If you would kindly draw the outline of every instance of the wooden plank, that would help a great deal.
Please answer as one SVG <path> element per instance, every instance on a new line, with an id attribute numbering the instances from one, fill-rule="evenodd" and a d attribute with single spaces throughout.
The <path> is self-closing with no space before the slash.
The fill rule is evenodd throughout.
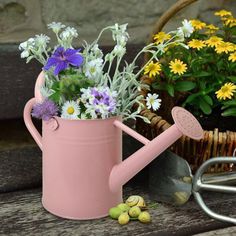
<path id="1" fill-rule="evenodd" d="M 28 64 L 25 63 L 25 60 L 20 58 L 20 53 L 18 49 L 17 45 L 0 45 L 0 65 L 1 70 L 0 83 L 0 119 L 4 119 L 17 118 L 22 117 L 22 114 L 25 103 L 31 98 L 33 97 L 34 86 L 37 76 L 41 70 L 42 66 L 38 62 L 33 61 Z M 127 48 L 127 53 L 125 59 L 130 62 L 134 56 L 143 45 L 129 45 Z M 110 46 L 103 46 L 102 49 L 105 53 L 111 50 L 113 48 Z M 137 64 L 142 64 L 142 57 L 141 57 Z"/>
<path id="2" fill-rule="evenodd" d="M 142 224 L 139 222 L 131 222 L 124 226 L 120 226 L 116 221 L 106 217 L 101 219 L 95 220 L 78 221 L 62 219 L 51 214 L 44 210 L 41 204 L 41 189 L 36 189 L 32 190 L 22 191 L 0 194 L 0 217 L 1 221 L 0 234 L 3 235 L 94 235 L 98 236 L 111 235 L 121 235 L 119 236 L 136 235 L 191 235 L 231 226 L 232 225 L 214 220 L 205 215 L 200 209 L 198 205 L 192 200 L 182 207 L 175 207 L 162 204 L 159 204 L 158 208 L 149 210 L 152 217 L 152 223 L 148 224 Z M 210 207 L 218 212 L 220 211 L 225 214 L 230 211 L 235 213 L 236 205 L 236 201 L 233 196 L 223 195 L 217 195 L 211 193 L 206 196 L 208 204 Z M 148 203 L 152 202 L 148 194 L 148 190 L 143 187 L 138 186 L 126 185 L 124 189 L 124 194 L 125 198 L 130 195 L 138 194 L 143 196 Z"/>
<path id="3" fill-rule="evenodd" d="M 225 229 L 220 229 L 212 231 L 199 234 L 193 235 L 196 236 L 218 236 L 216 235 L 220 236 L 224 235 L 224 236 L 228 235 L 226 236 L 232 236 L 236 235 L 236 226 L 232 226 L 234 227 L 223 228 Z"/>

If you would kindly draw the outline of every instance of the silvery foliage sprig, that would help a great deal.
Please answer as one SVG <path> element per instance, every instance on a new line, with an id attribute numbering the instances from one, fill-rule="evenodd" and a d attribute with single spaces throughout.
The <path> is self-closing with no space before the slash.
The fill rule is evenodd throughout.
<path id="1" fill-rule="evenodd" d="M 83 53 L 84 59 L 83 73 L 89 78 L 95 80 L 96 86 L 106 87 L 107 86 L 113 91 L 117 93 L 117 107 L 116 114 L 122 116 L 124 120 L 130 118 L 135 119 L 138 117 L 142 118 L 146 122 L 150 121 L 146 118 L 139 115 L 139 114 L 143 106 L 142 100 L 144 99 L 140 92 L 142 88 L 148 89 L 147 85 L 142 84 L 139 80 L 139 78 L 147 64 L 154 60 L 158 61 L 157 55 L 164 52 L 165 47 L 175 43 L 181 44 L 182 46 L 187 47 L 183 42 L 185 37 L 184 32 L 185 31 L 180 28 L 176 31 L 169 32 L 173 34 L 172 38 L 164 43 L 158 45 L 154 43 L 151 43 L 144 47 L 136 56 L 132 62 L 128 64 L 126 61 L 122 61 L 126 52 L 126 45 L 130 35 L 127 32 L 127 24 L 120 25 L 116 24 L 114 25 L 103 28 L 96 39 L 89 45 L 85 40 Z M 22 50 L 21 57 L 26 59 L 27 63 L 34 58 L 44 65 L 49 57 L 49 52 L 53 52 L 59 44 L 65 48 L 72 48 L 72 40 L 78 36 L 77 30 L 72 27 L 66 27 L 62 24 L 53 22 L 47 26 L 56 34 L 58 45 L 53 49 L 47 46 L 50 40 L 48 36 L 42 34 L 28 40 L 20 44 L 19 49 Z M 115 44 L 113 50 L 104 56 L 98 45 L 98 43 L 102 35 L 106 31 L 110 31 Z M 55 79 L 50 70 L 45 73 L 45 85 L 41 88 L 41 92 L 44 97 L 48 97 L 54 92 L 51 88 L 52 83 Z M 151 56 L 147 63 L 137 71 L 137 67 L 136 65 L 137 59 L 144 53 L 149 53 Z M 137 111 L 132 111 L 133 104 L 139 104 Z M 111 74 L 111 68 L 115 68 L 114 74 Z M 104 68 L 108 68 L 106 72 Z"/>
<path id="2" fill-rule="evenodd" d="M 143 97 L 140 93 L 141 89 L 144 88 L 148 89 L 147 85 L 142 84 L 139 80 L 139 78 L 145 67 L 149 63 L 154 59 L 158 61 L 157 55 L 164 52 L 165 47 L 175 43 L 182 45 L 184 47 L 188 47 L 183 43 L 185 35 L 181 27 L 176 31 L 172 31 L 172 38 L 166 42 L 162 44 L 151 43 L 143 48 L 136 56 L 133 61 L 129 65 L 126 61 L 124 66 L 120 70 L 122 60 L 126 52 L 126 44 L 130 35 L 126 32 L 127 24 L 120 25 L 116 24 L 115 25 L 104 28 L 100 33 L 97 39 L 92 43 L 90 45 L 85 42 L 84 49 L 85 55 L 87 55 L 86 59 L 86 63 L 95 59 L 99 57 L 102 61 L 103 54 L 98 48 L 98 42 L 103 33 L 109 29 L 112 33 L 112 37 L 116 44 L 112 51 L 106 55 L 103 62 L 98 70 L 100 73 L 96 77 L 97 83 L 101 86 L 105 86 L 109 85 L 110 89 L 117 92 L 117 97 L 120 98 L 120 103 L 117 109 L 117 114 L 120 114 L 127 119 L 128 118 L 136 119 L 137 116 L 145 120 L 145 122 L 151 122 L 147 119 L 139 115 L 140 112 L 143 107 L 142 101 Z M 150 53 L 151 56 L 147 63 L 137 72 L 134 72 L 137 68 L 136 64 L 137 60 L 143 53 Z M 131 112 L 134 104 L 139 104 L 139 108 L 135 111 Z M 112 67 L 115 68 L 115 72 L 111 75 L 110 71 Z M 106 65 L 108 69 L 104 74 L 103 69 Z"/>

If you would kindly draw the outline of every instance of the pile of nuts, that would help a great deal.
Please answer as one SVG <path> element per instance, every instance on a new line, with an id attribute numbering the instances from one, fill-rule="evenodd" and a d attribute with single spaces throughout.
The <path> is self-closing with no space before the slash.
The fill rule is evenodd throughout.
<path id="1" fill-rule="evenodd" d="M 128 197 L 128 199 L 124 202 L 126 203 L 121 203 L 114 207 L 109 210 L 109 214 L 112 219 L 117 219 L 120 225 L 124 225 L 126 224 L 131 220 L 138 220 L 143 223 L 147 223 L 151 222 L 151 217 L 147 210 L 147 208 L 144 200 L 141 196 L 135 195 Z"/>

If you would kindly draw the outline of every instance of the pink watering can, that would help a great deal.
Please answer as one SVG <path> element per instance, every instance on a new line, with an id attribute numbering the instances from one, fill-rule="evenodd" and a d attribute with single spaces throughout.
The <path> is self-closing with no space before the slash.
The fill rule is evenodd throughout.
<path id="1" fill-rule="evenodd" d="M 184 134 L 194 139 L 201 139 L 203 135 L 203 131 L 200 125 L 194 116 L 184 109 L 179 107 L 173 107 L 172 114 L 175 124 L 151 141 L 142 136 L 122 123 L 122 118 L 118 116 L 106 119 L 84 120 L 68 120 L 58 117 L 54 117 L 48 121 L 43 121 L 42 130 L 42 137 L 38 132 L 32 122 L 31 117 L 31 111 L 34 104 L 43 100 L 38 88 L 44 83 L 43 71 L 38 76 L 35 88 L 35 97 L 28 101 L 24 110 L 24 119 L 26 126 L 43 153 L 43 186 L 42 203 L 45 209 L 58 216 L 71 219 L 93 219 L 107 216 L 109 209 L 122 201 L 122 186 Z M 122 162 L 122 130 L 144 144 L 142 148 L 133 154 Z"/>

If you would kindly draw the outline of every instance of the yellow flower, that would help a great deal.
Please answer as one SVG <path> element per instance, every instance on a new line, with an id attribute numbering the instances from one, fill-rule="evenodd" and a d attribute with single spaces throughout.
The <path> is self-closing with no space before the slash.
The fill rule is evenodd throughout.
<path id="1" fill-rule="evenodd" d="M 200 30 L 206 27 L 206 23 L 202 22 L 203 21 L 192 19 L 194 20 L 190 20 L 191 23 L 195 30 Z"/>
<path id="2" fill-rule="evenodd" d="M 236 24 L 236 18 L 235 18 L 231 16 L 229 17 L 222 18 L 223 22 L 224 20 L 224 25 L 231 27 L 235 26 Z"/>
<path id="3" fill-rule="evenodd" d="M 226 53 L 234 51 L 234 45 L 232 43 L 228 42 L 221 42 L 217 45 L 216 46 L 215 51 L 219 54 L 224 53 L 222 52 Z"/>
<path id="4" fill-rule="evenodd" d="M 188 46 L 191 48 L 197 48 L 195 49 L 199 50 L 206 46 L 204 41 L 195 39 L 192 39 L 192 40 L 188 42 Z"/>
<path id="5" fill-rule="evenodd" d="M 223 40 L 222 38 L 215 36 L 210 37 L 207 41 L 206 39 L 205 43 L 209 46 L 212 47 L 215 47 L 220 44 Z"/>
<path id="6" fill-rule="evenodd" d="M 236 52 L 232 53 L 231 53 L 228 59 L 233 62 L 235 62 L 236 60 Z"/>
<path id="7" fill-rule="evenodd" d="M 213 24 L 210 24 L 208 25 L 204 28 L 208 29 L 206 32 L 206 34 L 212 34 L 216 32 L 218 29 L 219 31 L 219 27 L 214 26 Z"/>
<path id="8" fill-rule="evenodd" d="M 153 37 L 155 41 L 157 44 L 162 43 L 162 42 L 171 38 L 171 35 L 169 34 L 164 33 L 166 32 L 160 32 L 156 34 L 153 36 Z"/>
<path id="9" fill-rule="evenodd" d="M 170 61 L 169 65 L 170 65 L 169 67 L 174 74 L 178 74 L 181 75 L 185 73 L 187 69 L 187 65 L 183 63 L 183 62 L 178 59 L 176 59 L 173 61 L 174 60 Z"/>
<path id="10" fill-rule="evenodd" d="M 229 99 L 231 99 L 233 95 L 233 94 L 236 90 L 236 85 L 235 85 L 232 83 L 226 83 L 220 88 L 221 89 L 215 92 L 215 93 L 217 97 L 218 100 L 222 100 L 222 99 L 224 100 L 228 98 Z"/>
<path id="11" fill-rule="evenodd" d="M 152 78 L 153 77 L 160 74 L 161 68 L 161 64 L 158 62 L 154 63 L 152 60 L 144 69 L 144 74 L 148 74 L 148 76 Z"/>
<path id="12" fill-rule="evenodd" d="M 230 16 L 233 14 L 229 11 L 223 10 L 221 10 L 214 13 L 216 14 L 214 15 L 222 17 L 226 16 Z"/>

